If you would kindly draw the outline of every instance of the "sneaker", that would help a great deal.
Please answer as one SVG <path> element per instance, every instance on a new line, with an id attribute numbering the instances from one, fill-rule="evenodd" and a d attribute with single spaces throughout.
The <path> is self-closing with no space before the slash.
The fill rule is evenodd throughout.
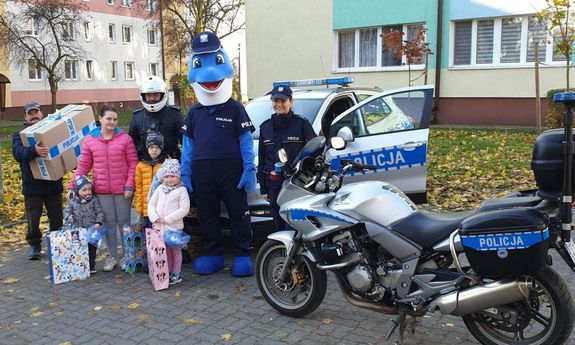
<path id="1" fill-rule="evenodd" d="M 169 284 L 171 285 L 176 284 L 182 282 L 182 277 L 181 273 L 172 273 L 174 274 L 170 274 Z"/>
<path id="2" fill-rule="evenodd" d="M 90 274 L 92 275 L 97 273 L 97 270 L 95 268 L 91 268 L 90 270 Z"/>
<path id="3" fill-rule="evenodd" d="M 39 260 L 41 256 L 41 246 L 38 242 L 38 244 L 32 244 L 30 247 L 30 251 L 28 257 L 29 260 Z"/>
<path id="4" fill-rule="evenodd" d="M 103 268 L 103 271 L 108 272 L 112 271 L 117 263 L 116 259 L 109 257 L 106 260 L 106 262 Z"/>

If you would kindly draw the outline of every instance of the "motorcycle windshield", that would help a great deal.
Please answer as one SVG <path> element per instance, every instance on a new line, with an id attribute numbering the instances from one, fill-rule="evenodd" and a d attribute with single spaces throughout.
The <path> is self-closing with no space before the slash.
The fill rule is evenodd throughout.
<path id="1" fill-rule="evenodd" d="M 310 157 L 315 158 L 322 154 L 323 154 L 326 143 L 326 138 L 322 136 L 318 136 L 313 138 L 309 141 L 306 144 L 295 158 L 292 163 L 292 167 L 295 168 L 298 163 L 306 157 Z"/>

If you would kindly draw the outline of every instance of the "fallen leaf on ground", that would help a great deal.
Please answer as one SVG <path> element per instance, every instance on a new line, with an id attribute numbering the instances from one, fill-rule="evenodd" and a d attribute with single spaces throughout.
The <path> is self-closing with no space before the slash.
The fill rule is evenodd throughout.
<path id="1" fill-rule="evenodd" d="M 228 333 L 224 334 L 221 337 L 222 340 L 227 341 L 231 339 L 232 335 Z"/>
<path id="2" fill-rule="evenodd" d="M 242 284 L 239 285 L 235 287 L 236 292 L 240 293 L 245 291 L 248 289 Z"/>
<path id="3" fill-rule="evenodd" d="M 138 316 L 137 323 L 139 324 L 143 324 L 147 323 L 151 321 L 151 319 L 149 315 L 142 314 Z"/>
<path id="4" fill-rule="evenodd" d="M 95 307 L 94 308 L 95 311 L 99 311 L 102 310 L 103 307 L 99 305 Z"/>
<path id="5" fill-rule="evenodd" d="M 4 293 L 6 294 L 10 294 L 14 292 L 14 289 L 7 289 L 9 290 L 5 290 Z"/>
<path id="6" fill-rule="evenodd" d="M 51 302 L 46 306 L 50 307 L 54 307 L 58 306 L 58 303 L 54 302 Z"/>
<path id="7" fill-rule="evenodd" d="M 45 280 L 49 280 L 50 279 L 50 275 L 46 275 L 42 278 Z"/>
<path id="8" fill-rule="evenodd" d="M 40 307 L 33 307 L 30 311 L 30 316 L 35 317 L 37 317 L 43 314 L 43 313 L 44 312 L 40 311 Z"/>
<path id="9" fill-rule="evenodd" d="M 177 291 L 175 294 L 175 297 L 181 297 L 182 296 L 182 292 L 181 291 Z"/>
<path id="10" fill-rule="evenodd" d="M 141 306 L 137 303 L 132 303 L 128 305 L 128 309 L 130 309 L 134 310 L 139 308 Z"/>
<path id="11" fill-rule="evenodd" d="M 17 278 L 9 277 L 5 279 L 2 282 L 2 283 L 7 284 L 12 284 L 18 282 L 18 279 Z"/>
<path id="12" fill-rule="evenodd" d="M 197 325 L 202 323 L 202 321 L 197 319 L 188 318 L 183 320 L 186 324 L 191 325 Z"/>
<path id="13" fill-rule="evenodd" d="M 117 304 L 114 304 L 108 307 L 112 310 L 120 310 L 122 308 L 121 305 Z"/>
<path id="14" fill-rule="evenodd" d="M 301 328 L 304 328 L 305 326 L 306 325 L 302 322 L 298 322 L 298 326 Z"/>
<path id="15" fill-rule="evenodd" d="M 72 343 L 68 341 L 64 342 L 59 343 L 59 345 L 72 345 Z"/>
<path id="16" fill-rule="evenodd" d="M 55 316 L 59 316 L 63 315 L 63 312 L 61 311 L 56 312 L 54 314 Z"/>
<path id="17" fill-rule="evenodd" d="M 449 327 L 454 327 L 454 324 L 452 323 L 446 323 L 446 326 Z"/>
<path id="18" fill-rule="evenodd" d="M 334 322 L 332 319 L 323 319 L 321 322 L 324 324 L 330 324 Z"/>

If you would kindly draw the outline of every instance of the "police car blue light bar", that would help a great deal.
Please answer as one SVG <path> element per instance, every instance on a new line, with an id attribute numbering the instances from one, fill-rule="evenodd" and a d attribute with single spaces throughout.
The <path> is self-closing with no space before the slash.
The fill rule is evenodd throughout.
<path id="1" fill-rule="evenodd" d="M 575 102 L 575 92 L 564 92 L 560 93 L 556 93 L 553 98 L 553 102 L 555 103 L 570 102 Z"/>
<path id="2" fill-rule="evenodd" d="M 347 86 L 355 80 L 351 77 L 342 77 L 340 78 L 335 78 L 313 79 L 298 80 L 286 81 L 279 81 L 273 82 L 273 87 L 281 86 L 298 87 L 314 86 L 331 85 L 336 85 Z"/>

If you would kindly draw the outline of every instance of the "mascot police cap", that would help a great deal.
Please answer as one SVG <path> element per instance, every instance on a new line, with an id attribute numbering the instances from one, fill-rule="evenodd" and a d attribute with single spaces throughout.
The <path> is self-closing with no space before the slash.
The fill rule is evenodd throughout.
<path id="1" fill-rule="evenodd" d="M 195 37 L 192 46 L 192 53 L 190 57 L 189 64 L 188 80 L 192 86 L 200 104 L 204 106 L 211 106 L 225 103 L 231 98 L 232 92 L 232 80 L 234 75 L 234 71 L 232 63 L 216 35 L 210 32 L 202 32 Z"/>

